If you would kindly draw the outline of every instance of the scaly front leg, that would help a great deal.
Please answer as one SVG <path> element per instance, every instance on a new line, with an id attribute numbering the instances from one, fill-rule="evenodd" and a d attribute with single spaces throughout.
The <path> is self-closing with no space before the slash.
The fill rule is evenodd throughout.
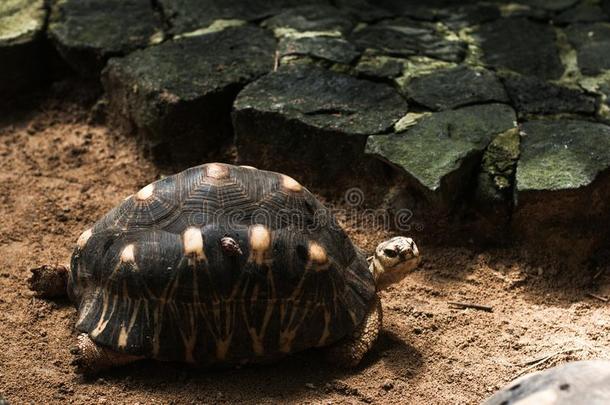
<path id="1" fill-rule="evenodd" d="M 78 337 L 77 345 L 70 350 L 74 357 L 71 365 L 75 366 L 75 371 L 80 374 L 94 374 L 107 369 L 128 364 L 144 358 L 143 356 L 138 356 L 117 352 L 97 344 L 86 334 L 82 333 Z"/>

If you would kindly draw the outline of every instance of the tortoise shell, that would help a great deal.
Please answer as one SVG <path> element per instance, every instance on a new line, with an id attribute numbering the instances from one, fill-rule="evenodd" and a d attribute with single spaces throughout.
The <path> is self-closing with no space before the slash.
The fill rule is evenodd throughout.
<path id="1" fill-rule="evenodd" d="M 126 353 L 164 360 L 198 363 L 239 363 L 264 361 L 307 348 L 331 344 L 351 332 L 363 319 L 375 296 L 375 285 L 365 259 L 340 227 L 332 214 L 305 188 L 288 176 L 243 166 L 213 163 L 191 168 L 148 185 L 110 211 L 80 237 L 72 256 L 68 291 L 78 309 L 77 329 L 86 333 L 97 343 Z"/>

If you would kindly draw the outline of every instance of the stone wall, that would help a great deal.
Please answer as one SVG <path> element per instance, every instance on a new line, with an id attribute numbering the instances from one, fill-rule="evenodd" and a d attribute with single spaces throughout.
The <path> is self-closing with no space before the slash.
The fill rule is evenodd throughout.
<path id="1" fill-rule="evenodd" d="M 462 240 L 461 232 L 474 241 L 522 243 L 535 251 L 568 254 L 579 262 L 609 242 L 610 217 L 610 0 L 447 1 L 384 0 L 370 1 L 277 0 L 271 1 L 161 0 L 7 0 L 0 7 L 0 91 L 15 95 L 44 84 L 49 60 L 42 47 L 51 44 L 76 74 L 102 83 L 108 122 L 138 136 L 142 147 L 158 160 L 182 167 L 234 154 L 237 162 L 288 173 L 314 189 L 338 197 L 350 186 L 364 189 L 369 204 L 393 210 L 410 209 L 420 225 L 421 237 L 442 241 Z"/>

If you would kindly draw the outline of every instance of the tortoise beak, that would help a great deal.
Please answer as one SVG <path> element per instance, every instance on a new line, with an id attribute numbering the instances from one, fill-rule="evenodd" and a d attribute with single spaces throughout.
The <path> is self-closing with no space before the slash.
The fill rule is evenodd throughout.
<path id="1" fill-rule="evenodd" d="M 417 247 L 414 242 L 411 242 L 410 246 L 409 246 L 405 248 L 401 249 L 398 247 L 396 247 L 396 251 L 397 249 L 399 255 L 402 260 L 408 260 L 412 258 L 418 258 L 419 256 L 419 251 Z"/>

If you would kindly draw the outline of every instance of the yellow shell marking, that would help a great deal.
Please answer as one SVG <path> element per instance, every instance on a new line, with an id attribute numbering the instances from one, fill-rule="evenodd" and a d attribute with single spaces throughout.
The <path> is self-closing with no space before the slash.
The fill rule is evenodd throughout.
<path id="1" fill-rule="evenodd" d="M 250 261 L 255 261 L 258 265 L 262 265 L 264 261 L 265 252 L 270 248 L 271 244 L 271 234 L 269 230 L 263 225 L 255 225 L 250 228 L 249 235 L 251 252 Z"/>
<path id="2" fill-rule="evenodd" d="M 126 347 L 128 338 L 128 334 L 126 329 L 123 325 L 123 327 L 121 327 L 119 335 L 117 344 L 119 348 L 124 348 Z"/>
<path id="3" fill-rule="evenodd" d="M 330 311 L 325 307 L 324 308 L 324 329 L 322 334 L 318 342 L 317 346 L 324 346 L 330 334 L 329 326 L 331 317 Z"/>
<path id="4" fill-rule="evenodd" d="M 302 189 L 302 185 L 295 180 L 291 177 L 286 175 L 282 175 L 282 186 L 286 189 L 293 192 L 300 192 Z"/>
<path id="5" fill-rule="evenodd" d="M 154 191 L 154 184 L 151 183 L 141 189 L 137 192 L 135 196 L 137 200 L 142 201 L 146 200 L 151 197 Z"/>
<path id="6" fill-rule="evenodd" d="M 280 347 L 280 351 L 284 353 L 288 353 L 291 351 L 293 342 L 296 336 L 296 330 L 291 330 L 287 331 L 282 331 L 281 330 L 279 339 Z"/>
<path id="7" fill-rule="evenodd" d="M 327 254 L 325 250 L 322 246 L 317 243 L 313 241 L 309 243 L 309 265 L 317 271 L 326 270 L 329 263 Z"/>
<path id="8" fill-rule="evenodd" d="M 206 176 L 218 180 L 227 178 L 229 175 L 229 171 L 227 167 L 223 165 L 215 163 L 213 163 L 206 166 Z"/>
<path id="9" fill-rule="evenodd" d="M 134 308 L 132 311 L 129 323 L 127 327 L 123 326 L 121 327 L 118 339 L 118 346 L 121 348 L 125 348 L 127 344 L 130 333 L 136 321 L 140 306 L 140 300 L 137 300 Z M 123 292 L 126 294 L 126 291 Z"/>
<path id="10" fill-rule="evenodd" d="M 186 256 L 191 256 L 201 260 L 205 258 L 203 247 L 203 237 L 199 228 L 195 227 L 189 227 L 184 231 L 183 238 L 184 252 Z"/>
<path id="11" fill-rule="evenodd" d="M 135 248 L 134 244 L 130 244 L 126 246 L 125 246 L 121 252 L 120 257 L 120 261 L 126 263 L 134 263 L 135 261 Z"/>
<path id="12" fill-rule="evenodd" d="M 220 361 L 225 360 L 231 341 L 231 336 L 227 337 L 229 338 L 223 339 L 217 339 L 216 342 L 216 359 Z"/>
<path id="13" fill-rule="evenodd" d="M 84 248 L 87 242 L 90 238 L 92 235 L 92 228 L 85 230 L 79 237 L 77 241 L 77 245 L 80 249 Z"/>

